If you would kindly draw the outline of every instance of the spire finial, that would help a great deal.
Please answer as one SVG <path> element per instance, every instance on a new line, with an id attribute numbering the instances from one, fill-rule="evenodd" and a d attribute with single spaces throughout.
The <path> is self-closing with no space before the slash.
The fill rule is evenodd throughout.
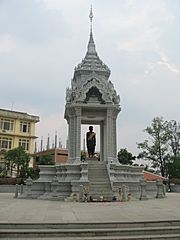
<path id="1" fill-rule="evenodd" d="M 90 25 L 91 23 L 90 27 L 91 33 L 92 31 L 92 24 L 93 16 L 92 5 L 91 5 L 89 17 L 90 19 Z"/>
<path id="2" fill-rule="evenodd" d="M 95 46 L 93 38 L 92 27 L 92 22 L 93 16 L 92 5 L 91 5 L 89 17 L 90 19 L 90 36 L 88 46 L 88 53 L 95 54 L 96 53 Z"/>

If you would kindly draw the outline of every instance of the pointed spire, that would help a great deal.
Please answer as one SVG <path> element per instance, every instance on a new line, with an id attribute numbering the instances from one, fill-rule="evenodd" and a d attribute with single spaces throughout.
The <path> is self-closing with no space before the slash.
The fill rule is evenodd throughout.
<path id="1" fill-rule="evenodd" d="M 47 143 L 46 149 L 47 151 L 50 147 L 50 141 L 49 132 L 48 134 Z"/>
<path id="2" fill-rule="evenodd" d="M 78 64 L 74 71 L 74 76 L 72 80 L 72 88 L 74 88 L 75 89 L 78 85 L 78 88 L 81 84 L 81 80 L 78 76 L 78 80 L 76 74 L 76 73 L 80 71 L 80 75 L 82 71 L 86 74 L 89 75 L 89 71 L 94 72 L 103 76 L 107 79 L 109 78 L 110 74 L 110 70 L 103 62 L 99 57 L 97 53 L 93 37 L 92 29 L 92 25 L 93 15 L 92 7 L 91 5 L 89 17 L 90 19 L 90 35 L 86 53 L 85 57 L 80 64 Z"/>
<path id="3" fill-rule="evenodd" d="M 92 34 L 92 22 L 93 18 L 92 5 L 91 5 L 89 17 L 90 19 L 90 31 Z"/>
<path id="4" fill-rule="evenodd" d="M 55 148 L 57 148 L 57 130 L 55 133 Z"/>
<path id="5" fill-rule="evenodd" d="M 40 151 L 44 150 L 43 149 L 43 137 L 41 136 Z"/>
<path id="6" fill-rule="evenodd" d="M 95 45 L 93 37 L 92 28 L 93 13 L 92 9 L 92 5 L 91 5 L 89 17 L 90 19 L 90 37 L 88 45 L 88 53 L 92 53 L 90 54 L 95 53 L 96 53 Z"/>

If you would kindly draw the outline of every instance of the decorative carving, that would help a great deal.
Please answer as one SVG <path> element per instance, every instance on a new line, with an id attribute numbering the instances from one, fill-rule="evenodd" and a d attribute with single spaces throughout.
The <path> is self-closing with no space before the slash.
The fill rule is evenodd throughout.
<path id="1" fill-rule="evenodd" d="M 87 102 L 87 96 L 89 91 L 93 88 L 98 90 L 101 96 L 102 97 L 98 96 L 98 101 L 102 103 L 108 103 L 119 104 L 120 102 L 120 98 L 117 94 L 111 81 L 108 81 L 104 79 L 99 79 L 95 77 L 92 78 L 92 74 L 89 78 L 86 78 L 80 86 L 75 88 L 75 84 L 71 87 L 75 89 L 72 92 L 72 90 L 68 88 L 66 92 L 66 101 L 69 102 Z"/>

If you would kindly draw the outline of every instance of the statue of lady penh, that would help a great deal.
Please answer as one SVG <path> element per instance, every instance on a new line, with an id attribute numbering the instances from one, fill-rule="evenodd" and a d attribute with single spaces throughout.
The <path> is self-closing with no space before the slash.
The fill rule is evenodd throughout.
<path id="1" fill-rule="evenodd" d="M 93 132 L 93 127 L 91 126 L 89 126 L 89 132 L 86 133 L 86 141 L 88 153 L 88 154 L 91 159 L 94 155 L 96 143 L 96 134 L 97 133 Z"/>

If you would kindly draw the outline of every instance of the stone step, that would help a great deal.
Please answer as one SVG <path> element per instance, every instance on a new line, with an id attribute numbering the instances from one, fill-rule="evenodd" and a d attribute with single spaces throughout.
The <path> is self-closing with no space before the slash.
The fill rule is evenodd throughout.
<path id="1" fill-rule="evenodd" d="M 89 177 L 90 184 L 93 183 L 91 184 L 96 184 L 97 180 L 99 183 L 104 183 L 105 181 L 104 177 L 103 179 L 98 178 L 100 179 L 92 178 L 94 179 L 90 178 Z M 111 184 L 107 182 L 106 185 L 108 184 L 109 185 Z"/>
<path id="2" fill-rule="evenodd" d="M 94 172 L 89 171 L 88 174 L 89 176 L 96 177 L 100 176 L 104 177 L 108 177 L 108 174 L 106 172 L 102 172 L 98 171 Z"/>
<path id="3" fill-rule="evenodd" d="M 146 221 L 148 220 L 141 221 L 137 221 L 129 222 L 131 221 L 119 222 L 78 222 L 58 223 L 31 223 L 11 222 L 13 223 L 5 222 L 0 221 L 0 229 L 45 229 L 49 228 L 58 229 L 86 229 L 86 228 L 90 229 L 94 229 L 109 228 L 109 229 L 114 228 L 131 228 L 158 227 L 180 226 L 180 220 L 175 220 L 170 219 L 166 220 L 156 220 Z"/>
<path id="4" fill-rule="evenodd" d="M 1 238 L 10 237 L 8 238 L 17 237 L 23 238 L 34 237 L 63 237 L 67 239 L 69 237 L 75 237 L 73 238 L 82 237 L 91 237 L 91 240 L 92 239 L 97 236 L 106 237 L 114 237 L 112 236 L 120 237 L 118 236 L 125 237 L 136 236 L 136 238 L 143 235 L 164 235 L 168 234 L 170 237 L 171 235 L 170 234 L 175 234 L 180 237 L 180 226 L 169 226 L 163 227 L 165 226 L 159 227 L 160 226 L 156 227 L 145 227 L 137 228 L 139 227 L 133 228 L 134 227 L 128 228 L 112 228 L 110 229 L 106 228 L 94 229 L 90 228 L 82 229 L 4 229 L 0 229 L 0 234 Z"/>
<path id="5" fill-rule="evenodd" d="M 99 166 L 95 165 L 93 166 L 88 166 L 88 169 L 91 170 L 106 170 L 106 166 Z"/>
<path id="6" fill-rule="evenodd" d="M 110 177 L 105 173 L 98 173 L 96 174 L 92 173 L 94 174 L 88 173 L 88 176 L 92 178 L 99 178 L 97 177 L 101 178 L 105 178 L 106 179 Z"/>
<path id="7" fill-rule="evenodd" d="M 108 195 L 95 194 L 91 193 L 93 194 L 89 194 L 89 197 L 90 195 L 94 202 L 95 201 L 99 202 L 104 201 L 108 201 L 112 202 L 113 198 L 112 196 L 107 194 Z M 103 199 L 102 201 L 102 197 L 103 195 Z"/>
<path id="8" fill-rule="evenodd" d="M 90 190 L 95 191 L 99 191 L 100 192 L 105 191 L 106 192 L 111 191 L 111 188 L 107 186 L 108 187 L 94 186 L 90 186 Z"/>
<path id="9" fill-rule="evenodd" d="M 96 188 L 92 189 L 90 188 L 89 192 L 93 192 L 95 194 L 100 195 L 104 194 L 103 195 L 107 194 L 105 195 L 110 195 L 110 196 L 114 193 L 110 190 L 112 189 L 105 190 L 107 189 L 101 189 L 103 190 L 99 189 L 94 189 Z"/>
<path id="10" fill-rule="evenodd" d="M 160 234 L 162 235 L 151 235 L 131 236 L 107 236 L 109 237 L 105 236 L 101 237 L 102 236 L 86 237 L 51 237 L 49 238 L 50 237 L 43 238 L 45 237 L 40 238 L 42 237 L 34 238 L 28 237 L 28 240 L 178 240 L 180 239 L 180 235 L 178 234 L 168 234 L 164 235 Z M 14 237 L 10 239 L 17 240 L 21 240 L 18 238 Z M 3 238 L 3 240 L 11 240 L 8 238 Z"/>
<path id="11" fill-rule="evenodd" d="M 109 179 L 107 182 L 107 180 L 103 182 L 101 181 L 92 181 L 91 184 L 94 185 L 102 185 L 107 186 L 105 185 L 110 185 Z"/>
<path id="12" fill-rule="evenodd" d="M 91 179 L 99 179 L 97 178 L 101 179 L 105 179 L 105 181 L 110 178 L 108 177 L 110 176 L 103 174 L 95 174 L 97 175 L 88 174 L 88 177 Z"/>
<path id="13" fill-rule="evenodd" d="M 106 167 L 96 168 L 98 167 L 88 167 L 88 170 L 91 172 L 107 172 L 107 171 Z"/>
<path id="14" fill-rule="evenodd" d="M 103 194 L 109 194 L 107 195 L 113 194 L 111 190 L 112 189 L 102 189 L 90 188 L 89 191 L 90 192 L 95 194 L 96 193 L 99 195 L 103 195 L 101 194 L 105 195 Z"/>
<path id="15" fill-rule="evenodd" d="M 107 196 L 113 198 L 113 193 L 110 191 L 99 191 L 94 189 L 93 191 L 93 189 L 89 191 L 89 195 L 92 196 L 97 196 L 95 197 L 100 196 L 105 196 L 103 197 Z"/>

